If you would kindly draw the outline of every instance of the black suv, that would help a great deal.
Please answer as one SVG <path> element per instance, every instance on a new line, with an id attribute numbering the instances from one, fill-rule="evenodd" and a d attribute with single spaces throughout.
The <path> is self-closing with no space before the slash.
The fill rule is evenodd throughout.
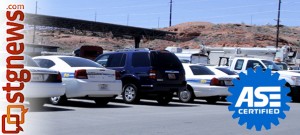
<path id="1" fill-rule="evenodd" d="M 155 97 L 159 104 L 168 104 L 172 99 L 174 93 L 185 89 L 186 87 L 185 72 L 182 65 L 180 61 L 174 54 L 167 51 L 151 51 L 147 49 L 126 49 L 122 50 L 119 50 L 115 52 L 102 54 L 95 59 L 96 62 L 102 65 L 107 68 L 119 71 L 123 85 L 123 90 L 122 95 L 125 103 L 137 103 L 142 98 L 151 98 Z"/>

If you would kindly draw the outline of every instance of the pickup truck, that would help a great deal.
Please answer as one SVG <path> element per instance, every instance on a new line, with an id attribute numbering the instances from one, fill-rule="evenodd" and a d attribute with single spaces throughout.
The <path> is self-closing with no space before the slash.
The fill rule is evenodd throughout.
<path id="1" fill-rule="evenodd" d="M 289 94 L 294 102 L 299 102 L 300 100 L 300 73 L 296 73 L 282 70 L 272 61 L 256 58 L 237 57 L 233 59 L 230 65 L 229 69 L 238 73 L 242 72 L 246 73 L 248 68 L 253 68 L 257 66 L 261 66 L 263 69 L 267 69 L 267 68 L 271 69 L 273 73 L 277 72 L 280 74 L 279 79 L 285 79 L 286 81 L 286 86 L 290 88 L 291 90 L 291 92 Z"/>

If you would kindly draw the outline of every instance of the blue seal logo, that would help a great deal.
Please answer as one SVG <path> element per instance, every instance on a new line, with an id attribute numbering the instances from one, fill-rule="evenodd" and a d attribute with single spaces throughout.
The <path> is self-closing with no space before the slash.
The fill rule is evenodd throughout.
<path id="1" fill-rule="evenodd" d="M 271 122 L 276 126 L 280 124 L 278 118 L 285 119 L 286 115 L 285 115 L 284 111 L 289 111 L 290 107 L 286 103 L 291 101 L 291 98 L 286 95 L 290 92 L 289 88 L 285 87 L 286 81 L 284 80 L 279 80 L 279 74 L 277 73 L 272 74 L 270 69 L 263 71 L 261 67 L 258 67 L 254 72 L 252 68 L 247 70 L 247 75 L 243 73 L 239 74 L 240 79 L 238 81 L 237 79 L 233 80 L 234 86 L 229 88 L 229 92 L 233 95 L 227 96 L 227 101 L 232 104 L 228 107 L 229 111 L 234 111 L 232 116 L 234 120 L 239 117 L 239 125 L 243 125 L 247 123 L 247 129 L 251 130 L 254 125 L 257 131 L 261 131 L 262 125 L 267 130 L 271 129 Z"/>

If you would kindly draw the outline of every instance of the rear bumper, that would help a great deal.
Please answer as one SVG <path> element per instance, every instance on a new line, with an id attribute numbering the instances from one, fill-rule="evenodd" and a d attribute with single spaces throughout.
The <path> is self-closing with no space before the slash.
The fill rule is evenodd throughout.
<path id="1" fill-rule="evenodd" d="M 64 84 L 62 83 L 40 83 L 30 82 L 25 84 L 25 89 L 24 87 L 23 93 L 26 99 L 27 98 L 46 98 L 56 96 L 60 96 L 64 94 L 66 89 Z"/>
<path id="2" fill-rule="evenodd" d="M 220 96 L 229 96 L 230 94 L 229 90 L 228 92 L 228 87 L 224 86 L 206 86 L 196 85 L 192 85 L 192 87 L 194 91 L 195 96 L 198 97 L 203 97 Z"/>
<path id="3" fill-rule="evenodd" d="M 122 90 L 122 83 L 120 80 L 105 82 L 91 82 L 78 79 L 74 79 L 74 80 L 65 82 L 67 86 L 66 92 L 66 96 L 69 98 L 80 97 L 87 97 L 85 96 L 92 97 L 113 97 L 121 94 Z"/>
<path id="4" fill-rule="evenodd" d="M 158 93 L 168 93 L 179 92 L 177 91 L 186 89 L 186 83 L 181 83 L 183 84 L 161 84 L 145 85 L 141 85 L 141 91 L 144 93 L 149 93 L 153 94 Z"/>

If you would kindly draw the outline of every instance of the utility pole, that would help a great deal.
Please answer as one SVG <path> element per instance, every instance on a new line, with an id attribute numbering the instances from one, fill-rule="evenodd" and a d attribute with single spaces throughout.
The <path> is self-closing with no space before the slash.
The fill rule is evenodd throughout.
<path id="1" fill-rule="evenodd" d="M 33 43 L 32 41 L 33 45 L 35 43 L 35 39 L 36 29 L 36 25 L 34 25 L 33 38 Z M 37 14 L 38 4 L 37 0 L 36 3 L 35 14 Z"/>
<path id="2" fill-rule="evenodd" d="M 278 12 L 277 25 L 277 30 L 276 43 L 276 48 L 278 48 L 279 40 L 279 31 L 280 17 L 281 4 L 281 0 L 279 0 Z"/>
<path id="3" fill-rule="evenodd" d="M 169 23 L 169 27 L 171 27 L 172 23 L 172 0 L 170 0 L 170 12 Z"/>

